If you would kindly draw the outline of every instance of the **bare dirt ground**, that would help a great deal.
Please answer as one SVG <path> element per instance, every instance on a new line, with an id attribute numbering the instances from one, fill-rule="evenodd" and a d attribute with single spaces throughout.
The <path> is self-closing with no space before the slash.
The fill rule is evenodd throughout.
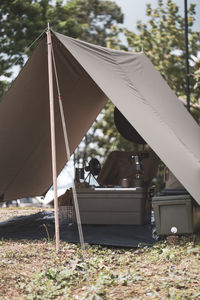
<path id="1" fill-rule="evenodd" d="M 55 241 L 50 241 L 46 239 L 39 241 L 32 241 L 22 240 L 18 241 L 10 240 L 0 240 L 0 299 L 56 299 L 60 300 L 67 299 L 140 299 L 200 299 L 200 240 L 199 236 L 192 235 L 187 237 L 181 237 L 180 239 L 172 238 L 158 242 L 152 248 L 126 249 L 109 248 L 98 246 L 91 246 L 87 245 L 86 252 L 83 253 L 78 245 L 61 242 L 59 254 L 55 250 Z M 30 208 L 26 209 L 12 208 L 7 209 L 0 209 L 0 221 L 18 215 L 26 215 L 40 211 L 42 209 Z"/>

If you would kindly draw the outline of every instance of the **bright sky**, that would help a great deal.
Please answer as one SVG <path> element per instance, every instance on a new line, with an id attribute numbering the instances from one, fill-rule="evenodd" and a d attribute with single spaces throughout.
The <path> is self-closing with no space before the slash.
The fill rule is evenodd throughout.
<path id="1" fill-rule="evenodd" d="M 145 14 L 146 6 L 147 3 L 151 3 L 153 8 L 157 6 L 158 0 L 113 0 L 121 7 L 123 14 L 124 12 L 124 24 L 129 30 L 133 30 L 133 32 L 136 28 L 136 23 L 139 19 L 143 21 L 145 21 L 147 18 Z M 188 8 L 191 3 L 196 4 L 196 9 L 197 15 L 194 27 L 195 30 L 200 30 L 200 0 L 188 0 Z M 184 0 L 173 0 L 175 1 L 178 6 L 179 4 L 181 14 L 184 16 Z"/>

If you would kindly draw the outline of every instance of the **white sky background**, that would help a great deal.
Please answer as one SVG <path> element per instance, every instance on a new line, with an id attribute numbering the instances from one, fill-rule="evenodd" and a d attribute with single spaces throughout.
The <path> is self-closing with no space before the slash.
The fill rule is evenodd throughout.
<path id="1" fill-rule="evenodd" d="M 124 25 L 130 30 L 135 31 L 136 29 L 136 24 L 138 20 L 142 20 L 144 23 L 147 19 L 147 17 L 145 14 L 146 9 L 146 5 L 147 3 L 151 3 L 152 7 L 154 8 L 157 6 L 158 0 L 113 0 L 121 7 L 123 14 L 124 12 Z M 196 10 L 197 14 L 196 16 L 196 20 L 194 24 L 194 30 L 200 30 L 200 0 L 188 0 L 188 8 L 191 3 L 196 4 Z M 180 12 L 184 17 L 184 0 L 176 0 L 174 1 L 180 8 Z"/>

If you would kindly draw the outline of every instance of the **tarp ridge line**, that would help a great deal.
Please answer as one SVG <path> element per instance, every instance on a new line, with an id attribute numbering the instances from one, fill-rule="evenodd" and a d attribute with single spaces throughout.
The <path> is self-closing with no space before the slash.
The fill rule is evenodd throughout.
<path id="1" fill-rule="evenodd" d="M 158 117 L 161 122 L 161 123 L 165 124 L 165 125 L 169 132 L 173 134 L 183 145 L 184 147 L 184 144 L 180 138 L 178 138 L 176 134 L 172 131 L 171 127 L 165 120 L 163 121 L 161 117 L 161 115 L 154 107 L 151 103 L 148 103 L 148 102 L 141 92 L 139 92 L 137 88 L 125 73 L 119 64 L 116 60 L 115 55 L 118 55 L 119 51 L 116 52 L 112 51 L 108 51 L 112 49 L 106 49 L 105 47 L 101 47 L 96 45 L 92 45 L 83 41 L 81 41 L 81 47 L 87 48 L 89 46 L 90 50 L 91 49 L 95 48 L 95 50 L 100 48 L 107 53 L 112 60 L 114 64 L 118 66 L 119 73 L 122 78 L 123 78 L 123 82 L 127 85 L 132 87 L 136 92 L 137 90 L 138 95 L 137 95 L 134 93 L 132 93 L 133 95 L 139 99 L 152 110 L 153 113 Z M 72 40 L 72 44 L 73 42 L 77 45 L 76 46 L 80 47 L 79 41 L 78 41 L 75 39 L 67 37 L 67 39 Z M 198 159 L 192 151 L 191 153 L 191 150 L 185 146 L 186 149 L 194 156 L 197 161 Z M 142 66 L 144 64 L 143 60 L 142 62 Z M 144 54 L 143 54 L 143 55 L 147 56 Z M 125 78 L 125 83 L 124 81 Z"/>

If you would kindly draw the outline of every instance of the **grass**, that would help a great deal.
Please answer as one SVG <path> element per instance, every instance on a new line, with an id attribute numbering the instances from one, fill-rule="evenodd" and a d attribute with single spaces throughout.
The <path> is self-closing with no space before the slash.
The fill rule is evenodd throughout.
<path id="1" fill-rule="evenodd" d="M 28 241 L 0 240 L 0 299 L 60 299 L 91 299 L 89 300 L 113 299 L 200 299 L 200 240 L 198 236 L 193 236 L 183 237 L 178 240 L 169 239 L 157 243 L 151 248 L 127 249 L 108 248 L 99 246 L 91 246 L 87 245 L 85 259 L 83 259 L 81 250 L 79 245 L 69 244 L 61 241 L 61 250 L 57 254 L 55 250 L 55 242 L 46 240 L 38 241 Z M 10 209 L 6 211 L 9 216 L 9 211 L 13 217 L 13 210 Z"/>

